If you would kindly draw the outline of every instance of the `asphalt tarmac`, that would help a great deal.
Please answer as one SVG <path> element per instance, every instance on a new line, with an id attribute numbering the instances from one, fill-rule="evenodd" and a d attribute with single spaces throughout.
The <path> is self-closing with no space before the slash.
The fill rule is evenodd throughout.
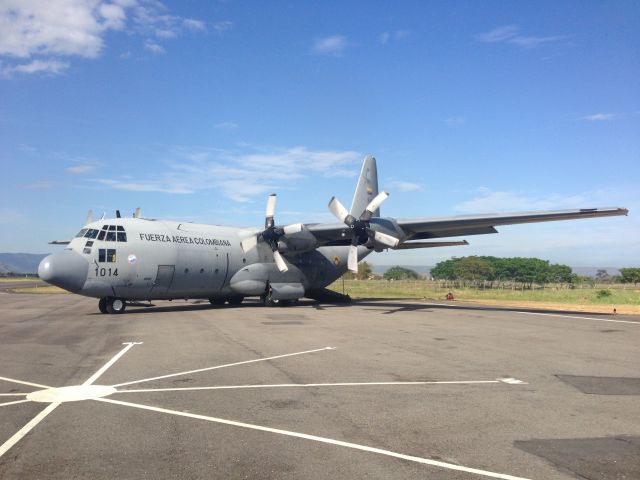
<path id="1" fill-rule="evenodd" d="M 123 315 L 101 315 L 96 300 L 70 295 L 24 295 L 4 293 L 0 295 L 0 475 L 1 479 L 142 478 L 164 479 L 235 478 L 278 479 L 426 479 L 640 479 L 640 317 L 558 312 L 519 311 L 454 304 L 445 305 L 391 300 L 361 301 L 349 306 L 330 306 L 307 302 L 285 308 L 266 308 L 250 302 L 238 307 L 212 307 L 206 302 L 156 302 L 154 307 L 131 307 Z"/>

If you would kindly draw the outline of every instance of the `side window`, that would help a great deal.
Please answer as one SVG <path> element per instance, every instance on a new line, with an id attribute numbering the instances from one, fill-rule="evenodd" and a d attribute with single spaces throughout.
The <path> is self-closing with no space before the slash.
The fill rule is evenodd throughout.
<path id="1" fill-rule="evenodd" d="M 107 249 L 107 263 L 115 263 L 116 261 L 116 250 L 114 249 Z"/>
<path id="2" fill-rule="evenodd" d="M 98 262 L 105 262 L 106 260 L 106 250 L 104 249 L 99 249 L 98 251 L 99 253 L 98 258 Z"/>
<path id="3" fill-rule="evenodd" d="M 87 231 L 89 229 L 83 229 L 79 231 L 76 237 L 83 237 Z"/>

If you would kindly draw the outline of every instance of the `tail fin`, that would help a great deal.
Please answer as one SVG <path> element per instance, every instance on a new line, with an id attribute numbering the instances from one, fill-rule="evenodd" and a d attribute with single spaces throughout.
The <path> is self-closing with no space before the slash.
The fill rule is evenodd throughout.
<path id="1" fill-rule="evenodd" d="M 373 156 L 369 155 L 364 159 L 361 171 L 353 199 L 350 214 L 358 219 L 372 199 L 378 195 L 378 185 L 376 161 Z M 379 209 L 372 213 L 376 217 L 380 216 Z"/>

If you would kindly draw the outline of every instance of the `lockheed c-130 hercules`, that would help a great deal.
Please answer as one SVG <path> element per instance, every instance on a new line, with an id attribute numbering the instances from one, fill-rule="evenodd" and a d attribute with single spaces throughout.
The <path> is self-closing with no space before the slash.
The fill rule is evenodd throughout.
<path id="1" fill-rule="evenodd" d="M 65 249 L 46 257 L 39 265 L 38 273 L 43 280 L 71 292 L 99 299 L 99 310 L 104 313 L 122 313 L 129 301 L 167 299 L 208 299 L 213 305 L 240 304 L 245 297 L 258 296 L 269 306 L 288 303 L 303 297 L 338 302 L 347 298 L 325 288 L 348 270 L 357 271 L 357 263 L 373 251 L 409 249 L 467 245 L 467 241 L 442 241 L 441 238 L 497 233 L 496 226 L 526 223 L 625 215 L 629 212 L 624 208 L 593 208 L 574 210 L 529 212 L 435 218 L 398 219 L 380 216 L 380 206 L 389 195 L 378 191 L 376 159 L 368 155 L 364 160 L 350 210 L 346 209 L 334 196 L 329 203 L 329 209 L 341 222 L 332 224 L 308 223 L 277 225 L 275 219 L 276 194 L 268 197 L 264 228 L 238 228 L 142 218 L 138 208 L 132 218 L 105 219 L 92 222 L 89 214 L 84 228 L 70 241 L 55 241 L 50 243 L 67 245 Z"/>

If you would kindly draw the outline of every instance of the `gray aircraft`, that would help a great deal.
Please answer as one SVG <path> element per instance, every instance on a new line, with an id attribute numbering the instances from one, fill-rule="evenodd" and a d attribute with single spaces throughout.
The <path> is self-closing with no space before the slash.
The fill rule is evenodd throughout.
<path id="1" fill-rule="evenodd" d="M 139 300 L 170 299 L 208 299 L 213 305 L 240 304 L 245 297 L 259 296 L 267 306 L 283 305 L 304 297 L 325 301 L 345 301 L 344 297 L 325 288 L 348 270 L 357 271 L 357 263 L 373 251 L 427 248 L 460 245 L 468 245 L 467 241 L 442 241 L 433 239 L 497 233 L 496 226 L 526 223 L 625 215 L 629 212 L 624 208 L 594 208 L 574 210 L 529 212 L 435 218 L 398 219 L 380 216 L 380 206 L 389 195 L 378 191 L 376 159 L 366 156 L 349 211 L 334 196 L 327 206 L 341 223 L 276 225 L 275 218 L 276 194 L 268 197 L 264 228 L 239 228 L 142 218 L 138 208 L 132 218 L 121 218 L 118 211 L 115 219 L 92 220 L 89 214 L 85 226 L 71 241 L 56 241 L 50 243 L 67 245 L 65 249 L 44 258 L 38 268 L 40 278 L 71 292 L 99 299 L 99 308 L 102 313 L 123 313 L 128 302 Z"/>

